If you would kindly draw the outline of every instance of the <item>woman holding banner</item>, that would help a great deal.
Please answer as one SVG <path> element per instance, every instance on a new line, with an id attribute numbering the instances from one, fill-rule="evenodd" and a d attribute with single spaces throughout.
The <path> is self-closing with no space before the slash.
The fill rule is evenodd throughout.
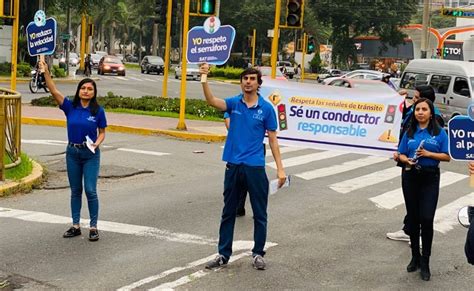
<path id="1" fill-rule="evenodd" d="M 448 137 L 446 132 L 441 128 L 436 120 L 433 103 L 429 99 L 421 98 L 414 105 L 414 113 L 411 117 L 411 122 L 407 132 L 403 136 L 399 146 L 400 161 L 405 164 L 402 174 L 402 186 L 407 213 L 407 223 L 410 230 L 410 237 L 412 258 L 407 268 L 407 272 L 413 272 L 421 268 L 421 280 L 429 281 L 431 276 L 429 265 L 433 235 L 433 223 L 439 194 L 440 174 L 439 165 L 440 161 L 449 161 L 450 157 L 448 153 Z M 422 253 L 420 256 L 420 228 L 422 241 Z"/>

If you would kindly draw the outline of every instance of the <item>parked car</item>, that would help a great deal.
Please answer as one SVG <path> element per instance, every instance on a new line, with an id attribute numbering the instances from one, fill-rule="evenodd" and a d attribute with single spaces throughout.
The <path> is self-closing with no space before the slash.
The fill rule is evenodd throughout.
<path id="1" fill-rule="evenodd" d="M 98 73 L 99 75 L 103 75 L 106 73 L 115 73 L 118 75 L 125 76 L 126 72 L 125 67 L 122 62 L 118 57 L 111 55 L 107 55 L 103 57 L 102 57 L 99 63 L 98 69 Z"/>
<path id="2" fill-rule="evenodd" d="M 277 61 L 276 65 L 278 70 L 280 70 L 283 74 L 284 75 L 290 79 L 292 79 L 296 73 L 295 70 L 295 69 L 291 63 L 292 62 L 286 61 Z"/>
<path id="3" fill-rule="evenodd" d="M 381 80 L 383 76 L 388 75 L 388 74 L 381 72 L 373 70 L 356 70 L 349 72 L 339 77 L 342 77 L 340 78 L 357 79 L 362 79 L 377 80 Z M 326 84 L 330 83 L 335 78 L 327 78 L 323 80 L 323 83 Z"/>
<path id="4" fill-rule="evenodd" d="M 199 67 L 199 65 L 197 64 L 189 64 L 188 62 L 186 70 L 186 74 L 187 78 L 190 78 L 194 80 L 200 80 Z M 182 70 L 181 64 L 175 68 L 175 79 L 179 79 L 181 78 Z"/>
<path id="5" fill-rule="evenodd" d="M 73 66 L 77 66 L 79 62 L 79 57 L 77 53 L 71 52 L 69 54 L 69 65 Z"/>
<path id="6" fill-rule="evenodd" d="M 92 68 L 96 69 L 98 68 L 101 57 L 99 54 L 94 54 L 96 53 L 92 54 L 91 53 L 92 67 Z"/>
<path id="7" fill-rule="evenodd" d="M 338 77 L 342 75 L 342 71 L 338 69 L 323 69 L 318 74 L 316 80 L 320 83 L 325 79 L 327 78 Z"/>
<path id="8" fill-rule="evenodd" d="M 261 71 L 263 77 L 268 78 L 272 77 L 271 76 L 271 67 L 263 66 L 257 68 Z M 276 80 L 288 81 L 288 80 L 279 69 L 276 69 Z"/>
<path id="9" fill-rule="evenodd" d="M 331 81 L 328 85 L 331 86 L 335 86 L 348 88 L 369 89 L 374 89 L 381 92 L 390 92 L 394 93 L 395 92 L 388 84 L 381 81 L 374 80 L 360 79 L 355 79 L 338 77 Z"/>
<path id="10" fill-rule="evenodd" d="M 130 54 L 126 54 L 125 57 L 125 61 L 128 62 L 136 62 L 134 63 L 138 62 L 138 57 L 135 56 Z"/>
<path id="11" fill-rule="evenodd" d="M 140 66 L 141 73 L 144 73 L 149 74 L 153 72 L 157 73 L 158 74 L 164 74 L 164 61 L 161 57 L 157 56 L 153 56 L 149 55 L 150 56 L 145 56 L 142 60 Z"/>

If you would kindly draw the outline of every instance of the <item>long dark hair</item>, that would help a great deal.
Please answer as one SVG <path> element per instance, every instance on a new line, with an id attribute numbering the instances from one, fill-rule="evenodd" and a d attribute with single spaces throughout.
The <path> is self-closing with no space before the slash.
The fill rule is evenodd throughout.
<path id="1" fill-rule="evenodd" d="M 416 107 L 419 103 L 423 103 L 423 102 L 427 103 L 430 109 L 430 114 L 431 114 L 427 128 L 427 129 L 431 136 L 435 136 L 439 135 L 441 128 L 438 123 L 435 117 L 434 108 L 433 102 L 430 100 L 426 98 L 421 98 L 413 105 L 414 110 L 410 120 L 410 125 L 407 132 L 408 137 L 413 138 L 415 132 L 417 131 L 418 121 L 416 118 Z"/>
<path id="2" fill-rule="evenodd" d="M 76 93 L 73 100 L 73 107 L 76 107 L 80 106 L 80 100 L 79 93 L 82 86 L 86 83 L 90 83 L 93 85 L 94 91 L 94 95 L 89 104 L 89 108 L 92 116 L 95 116 L 98 112 L 100 107 L 98 103 L 97 102 L 97 87 L 95 81 L 89 78 L 83 78 L 79 83 L 77 87 Z"/>

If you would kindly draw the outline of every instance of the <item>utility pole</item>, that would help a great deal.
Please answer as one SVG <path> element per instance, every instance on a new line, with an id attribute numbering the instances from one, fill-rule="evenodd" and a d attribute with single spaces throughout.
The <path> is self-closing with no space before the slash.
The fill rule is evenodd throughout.
<path id="1" fill-rule="evenodd" d="M 431 5 L 430 0 L 424 0 L 423 3 L 423 10 L 422 27 L 421 48 L 421 58 L 423 59 L 427 58 L 428 44 L 428 30 L 430 7 Z"/>

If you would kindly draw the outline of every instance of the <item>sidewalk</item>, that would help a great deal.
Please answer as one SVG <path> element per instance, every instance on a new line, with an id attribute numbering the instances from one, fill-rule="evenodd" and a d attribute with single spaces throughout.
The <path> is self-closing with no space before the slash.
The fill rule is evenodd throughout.
<path id="1" fill-rule="evenodd" d="M 106 112 L 106 115 L 108 124 L 107 131 L 112 132 L 119 132 L 131 134 L 150 135 L 165 135 L 188 140 L 196 140 L 212 142 L 221 142 L 225 140 L 227 132 L 223 121 L 219 122 L 195 120 L 185 120 L 187 130 L 177 130 L 178 118 L 173 118 L 159 117 L 129 114 Z M 22 124 L 53 126 L 66 126 L 66 119 L 64 114 L 58 107 L 44 107 L 32 106 L 29 104 L 22 104 Z"/>

